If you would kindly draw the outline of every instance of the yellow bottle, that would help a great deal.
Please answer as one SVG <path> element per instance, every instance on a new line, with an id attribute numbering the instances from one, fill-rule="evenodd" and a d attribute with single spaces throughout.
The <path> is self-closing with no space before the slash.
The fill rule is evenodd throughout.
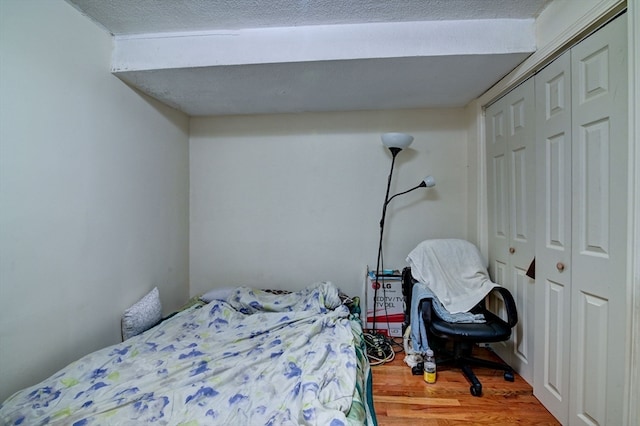
<path id="1" fill-rule="evenodd" d="M 424 369 L 423 378 L 426 383 L 432 384 L 436 382 L 436 364 L 434 354 L 432 350 L 428 349 L 426 353 L 426 358 L 424 364 Z"/>

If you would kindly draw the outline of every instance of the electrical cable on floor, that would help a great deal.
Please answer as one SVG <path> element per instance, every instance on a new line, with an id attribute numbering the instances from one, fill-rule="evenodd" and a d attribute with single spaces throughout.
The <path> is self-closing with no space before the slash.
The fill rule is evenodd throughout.
<path id="1" fill-rule="evenodd" d="M 371 333 L 365 332 L 364 337 L 366 345 L 366 350 L 370 365 L 373 366 L 384 364 L 393 361 L 395 358 L 395 354 L 403 351 L 403 345 L 397 342 L 393 339 L 385 336 L 379 333 Z M 394 346 L 398 346 L 398 350 L 394 350 Z"/>

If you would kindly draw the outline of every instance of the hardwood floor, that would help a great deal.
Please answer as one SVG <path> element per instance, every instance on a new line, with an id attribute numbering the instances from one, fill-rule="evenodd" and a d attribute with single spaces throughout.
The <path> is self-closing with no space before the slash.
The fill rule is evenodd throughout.
<path id="1" fill-rule="evenodd" d="M 517 374 L 514 382 L 506 382 L 501 371 L 476 367 L 472 368 L 483 386 L 483 395 L 479 397 L 471 396 L 469 389 L 470 385 L 460 370 L 451 367 L 439 366 L 436 384 L 426 384 L 421 377 L 412 375 L 411 370 L 404 362 L 404 353 L 399 353 L 391 363 L 372 367 L 373 375 L 373 396 L 377 419 L 380 426 L 395 425 L 528 425 L 561 425 L 533 395 L 531 386 Z M 491 359 L 496 355 L 485 349 L 478 349 L 478 353 L 474 355 Z"/>

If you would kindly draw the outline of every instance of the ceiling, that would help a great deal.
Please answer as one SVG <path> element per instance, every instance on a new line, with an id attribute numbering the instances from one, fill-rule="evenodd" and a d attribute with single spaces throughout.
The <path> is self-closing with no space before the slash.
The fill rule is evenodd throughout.
<path id="1" fill-rule="evenodd" d="M 535 51 L 535 18 L 551 0 L 223 0 L 66 0 L 113 36 L 112 72 L 128 84 L 192 116 L 418 108 L 462 107 L 480 95 Z"/>

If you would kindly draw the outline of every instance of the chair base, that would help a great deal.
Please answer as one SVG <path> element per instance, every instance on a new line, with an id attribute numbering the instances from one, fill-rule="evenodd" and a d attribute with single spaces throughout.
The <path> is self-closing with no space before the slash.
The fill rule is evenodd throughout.
<path id="1" fill-rule="evenodd" d="M 500 370 L 504 371 L 504 380 L 513 382 L 515 377 L 513 369 L 508 365 L 504 363 L 487 360 L 471 356 L 472 346 L 464 342 L 454 342 L 453 351 L 448 351 L 444 349 L 438 348 L 438 356 L 436 362 L 437 365 L 451 364 L 460 369 L 471 384 L 470 389 L 471 394 L 478 397 L 482 395 L 482 385 L 473 371 L 471 367 L 476 366 Z"/>

